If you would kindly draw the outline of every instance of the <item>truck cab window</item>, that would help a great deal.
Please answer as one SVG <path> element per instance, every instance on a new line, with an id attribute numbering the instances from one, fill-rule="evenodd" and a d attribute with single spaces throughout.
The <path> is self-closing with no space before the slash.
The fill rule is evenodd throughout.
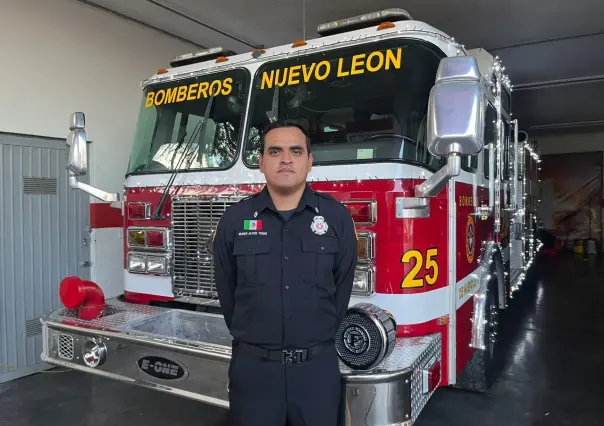
<path id="1" fill-rule="evenodd" d="M 497 128 L 496 124 L 497 120 L 497 113 L 494 107 L 489 102 L 487 109 L 485 119 L 485 137 L 483 153 L 483 172 L 486 179 L 490 179 L 490 173 L 489 166 L 491 149 L 495 148 L 497 141 Z M 497 173 L 496 167 L 493 172 Z"/>
<path id="2" fill-rule="evenodd" d="M 393 161 L 413 163 L 436 171 L 444 162 L 443 158 L 431 155 L 428 150 L 426 135 L 428 98 L 443 53 L 418 41 L 404 40 L 387 40 L 376 43 L 358 45 L 353 47 L 275 61 L 263 65 L 255 75 L 250 113 L 250 123 L 243 155 L 244 160 L 249 167 L 257 167 L 261 131 L 269 123 L 269 116 L 299 120 L 307 129 L 310 136 L 315 165 L 342 164 Z"/>
<path id="3" fill-rule="evenodd" d="M 228 168 L 236 161 L 239 149 L 246 95 L 249 80 L 247 71 L 242 70 L 233 70 L 225 72 L 217 73 L 179 80 L 157 83 L 145 88 L 127 174 L 138 173 L 163 172 Z M 210 99 L 213 99 L 205 125 L 203 125 L 204 119 Z"/>

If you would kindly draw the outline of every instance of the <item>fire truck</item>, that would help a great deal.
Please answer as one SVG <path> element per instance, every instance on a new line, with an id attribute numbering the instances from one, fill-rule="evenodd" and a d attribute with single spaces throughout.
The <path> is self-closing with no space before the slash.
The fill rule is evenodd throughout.
<path id="1" fill-rule="evenodd" d="M 212 244 L 214 232 L 225 209 L 262 189 L 265 182 L 258 166 L 261 130 L 275 118 L 295 118 L 309 130 L 313 161 L 308 185 L 346 205 L 355 223 L 358 243 L 358 263 L 348 312 L 335 336 L 342 374 L 342 423 L 348 425 L 412 425 L 437 388 L 451 386 L 485 393 L 494 379 L 500 321 L 523 283 L 540 248 L 537 219 L 539 154 L 510 112 L 512 87 L 501 61 L 481 48 L 469 50 L 449 36 L 400 9 L 390 9 L 319 25 L 318 38 L 237 54 L 218 47 L 178 57 L 142 83 L 142 99 L 123 194 L 109 193 L 77 180 L 88 170 L 84 113 L 73 113 L 68 140 L 70 185 L 122 210 L 124 239 L 124 272 L 124 295 L 107 300 L 97 283 L 69 276 L 58 285 L 62 307 L 42 318 L 44 343 L 41 358 L 48 363 L 228 408 L 228 370 L 232 339 L 221 315 L 213 277 Z M 332 246 L 307 244 L 302 248 L 314 260 L 334 255 Z M 232 254 L 240 261 L 269 253 L 268 245 L 252 252 L 237 246 Z M 292 351 L 284 348 L 283 362 L 296 361 Z"/>

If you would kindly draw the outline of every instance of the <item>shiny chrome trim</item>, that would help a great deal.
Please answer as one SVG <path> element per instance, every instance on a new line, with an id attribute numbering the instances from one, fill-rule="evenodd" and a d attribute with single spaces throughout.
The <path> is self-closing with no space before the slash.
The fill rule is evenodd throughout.
<path id="1" fill-rule="evenodd" d="M 404 218 L 427 218 L 430 216 L 429 199 L 416 197 L 396 197 L 395 216 L 397 219 Z"/>

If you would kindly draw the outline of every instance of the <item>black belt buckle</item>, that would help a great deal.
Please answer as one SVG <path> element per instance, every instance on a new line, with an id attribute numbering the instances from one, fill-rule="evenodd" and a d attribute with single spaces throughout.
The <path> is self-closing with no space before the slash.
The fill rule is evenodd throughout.
<path id="1" fill-rule="evenodd" d="M 299 349 L 286 349 L 281 351 L 282 357 L 281 356 L 283 364 L 284 363 L 299 364 L 303 361 L 303 357 L 304 351 Z"/>

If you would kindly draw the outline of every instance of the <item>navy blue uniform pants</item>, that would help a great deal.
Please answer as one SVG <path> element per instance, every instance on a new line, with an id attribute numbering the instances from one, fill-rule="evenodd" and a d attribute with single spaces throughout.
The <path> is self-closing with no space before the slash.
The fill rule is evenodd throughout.
<path id="1" fill-rule="evenodd" d="M 298 364 L 288 364 L 260 359 L 256 354 L 252 354 L 239 347 L 234 346 L 229 371 L 229 426 L 337 426 L 342 383 L 337 354 L 335 347 L 330 346 L 308 360 Z"/>

